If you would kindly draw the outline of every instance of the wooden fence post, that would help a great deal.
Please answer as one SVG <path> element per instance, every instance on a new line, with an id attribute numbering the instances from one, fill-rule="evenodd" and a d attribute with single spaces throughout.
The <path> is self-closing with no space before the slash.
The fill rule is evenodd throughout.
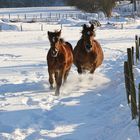
<path id="1" fill-rule="evenodd" d="M 129 98 L 131 94 L 130 93 L 130 81 L 129 76 L 130 78 L 129 74 L 128 63 L 126 60 L 124 63 L 124 71 L 125 85 L 127 98 L 128 105 L 130 102 L 130 98 Z"/>
<path id="2" fill-rule="evenodd" d="M 139 59 L 139 49 L 138 40 L 138 36 L 136 34 L 135 39 L 136 51 L 136 63 Z"/>
<path id="3" fill-rule="evenodd" d="M 132 45 L 132 65 L 134 65 L 134 47 Z"/>
<path id="4" fill-rule="evenodd" d="M 25 13 L 24 17 L 26 21 L 26 19 L 27 17 Z"/>
<path id="5" fill-rule="evenodd" d="M 131 100 L 131 107 L 132 115 L 132 119 L 135 119 L 138 113 L 137 112 L 137 107 L 136 103 L 137 105 L 136 98 L 136 92 L 134 78 L 132 64 L 132 52 L 131 48 L 129 48 L 127 49 L 128 59 L 128 64 L 129 70 L 130 82 L 130 86 Z"/>
<path id="6" fill-rule="evenodd" d="M 121 29 L 125 28 L 124 27 L 123 23 L 121 23 Z"/>
<path id="7" fill-rule="evenodd" d="M 59 12 L 58 16 L 59 20 L 61 16 Z"/>
<path id="8" fill-rule="evenodd" d="M 19 22 L 19 15 L 17 15 L 17 19 Z"/>
<path id="9" fill-rule="evenodd" d="M 42 19 L 42 13 L 40 13 L 40 19 Z"/>
<path id="10" fill-rule="evenodd" d="M 21 23 L 20 26 L 21 31 L 23 31 L 23 28 Z"/>
<path id="11" fill-rule="evenodd" d="M 139 83 L 138 96 L 139 96 L 138 103 L 139 103 L 138 105 L 138 109 L 139 115 L 138 122 L 139 132 L 140 130 L 140 83 Z"/>
<path id="12" fill-rule="evenodd" d="M 41 24 L 41 31 L 43 31 L 43 24 Z"/>
<path id="13" fill-rule="evenodd" d="M 61 25 L 61 31 L 63 27 L 63 26 L 62 22 Z"/>
<path id="14" fill-rule="evenodd" d="M 10 13 L 9 12 L 9 21 L 11 17 Z"/>
<path id="15" fill-rule="evenodd" d="M 138 40 L 138 36 L 136 34 L 135 36 L 135 40 Z"/>
<path id="16" fill-rule="evenodd" d="M 50 12 L 50 20 L 52 16 L 52 15 Z"/>
<path id="17" fill-rule="evenodd" d="M 132 72 L 132 53 L 131 48 L 127 48 L 127 52 L 128 60 L 128 65 L 131 72 Z"/>

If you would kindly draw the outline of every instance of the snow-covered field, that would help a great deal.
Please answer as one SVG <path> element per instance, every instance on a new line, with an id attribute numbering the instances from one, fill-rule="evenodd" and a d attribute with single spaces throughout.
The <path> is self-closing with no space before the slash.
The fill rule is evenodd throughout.
<path id="1" fill-rule="evenodd" d="M 126 48 L 130 47 L 135 45 L 134 38 L 136 34 L 140 35 L 140 20 L 138 19 L 135 23 L 126 25 L 125 24 L 124 29 L 110 25 L 104 25 L 96 30 L 96 39 L 100 42 L 104 52 L 105 57 L 102 66 L 97 69 L 94 75 L 90 75 L 86 74 L 82 75 L 78 75 L 75 66 L 73 65 L 69 75 L 67 83 L 61 87 L 61 95 L 58 97 L 54 96 L 54 91 L 50 91 L 49 87 L 46 57 L 49 48 L 50 48 L 47 36 L 47 31 L 53 31 L 60 28 L 60 24 L 50 24 L 44 23 L 45 27 L 44 31 L 34 30 L 28 30 L 31 28 L 35 30 L 39 23 L 32 23 L 24 24 L 26 31 L 21 32 L 12 28 L 12 30 L 7 27 L 8 23 L 5 24 L 1 21 L 8 30 L 0 32 L 0 140 L 139 140 L 139 133 L 136 121 L 131 119 L 131 114 L 130 109 L 127 103 L 124 85 L 123 66 L 124 60 L 126 60 Z M 65 40 L 70 42 L 74 47 L 81 35 L 81 26 L 78 26 L 75 20 L 76 27 L 73 23 L 73 19 L 72 18 L 70 24 L 63 24 L 62 36 Z M 135 78 L 139 78 L 140 74 L 139 68 L 135 70 L 137 77 Z M 17 26 L 17 22 L 11 25 Z"/>

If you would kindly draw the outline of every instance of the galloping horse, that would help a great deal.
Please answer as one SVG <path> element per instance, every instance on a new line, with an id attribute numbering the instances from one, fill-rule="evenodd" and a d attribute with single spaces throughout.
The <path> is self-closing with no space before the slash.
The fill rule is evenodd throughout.
<path id="1" fill-rule="evenodd" d="M 60 93 L 60 88 L 63 80 L 63 82 L 65 82 L 67 78 L 69 72 L 72 64 L 73 62 L 73 51 L 72 47 L 70 43 L 66 42 L 61 38 L 60 39 L 61 34 L 61 30 L 59 31 L 52 32 L 48 31 L 48 38 L 50 42 L 50 46 L 51 46 L 48 52 L 47 57 L 48 68 L 49 78 L 50 87 L 51 89 L 53 88 L 54 80 L 55 79 L 56 86 L 55 95 L 59 95 Z"/>
<path id="2" fill-rule="evenodd" d="M 97 41 L 97 40 L 94 39 L 95 35 L 94 26 L 92 23 L 90 27 L 85 24 L 83 25 L 82 36 L 81 38 L 78 42 L 75 48 L 74 49 L 74 63 L 77 68 L 78 73 L 80 74 L 84 72 L 86 70 L 88 70 L 91 74 L 94 73 L 95 69 L 102 64 L 102 62 L 104 58 L 102 49 L 100 45 Z"/>

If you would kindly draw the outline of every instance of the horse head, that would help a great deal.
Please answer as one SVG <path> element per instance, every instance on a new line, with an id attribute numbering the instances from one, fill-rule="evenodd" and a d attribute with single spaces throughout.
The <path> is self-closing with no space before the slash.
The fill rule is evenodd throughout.
<path id="1" fill-rule="evenodd" d="M 95 30 L 93 29 L 95 29 L 93 24 L 92 23 L 90 27 L 85 24 L 83 26 L 82 34 L 82 38 L 84 42 L 84 46 L 86 51 L 88 52 L 92 51 L 92 46 L 95 35 Z"/>
<path id="2" fill-rule="evenodd" d="M 59 43 L 61 34 L 61 30 L 59 31 L 52 32 L 48 31 L 48 38 L 50 42 L 51 48 L 51 53 L 53 57 L 57 57 L 59 50 Z"/>

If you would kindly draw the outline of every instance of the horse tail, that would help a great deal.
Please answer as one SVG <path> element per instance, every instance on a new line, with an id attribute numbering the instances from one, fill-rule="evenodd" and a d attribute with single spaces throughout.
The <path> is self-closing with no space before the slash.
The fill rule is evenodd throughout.
<path id="1" fill-rule="evenodd" d="M 73 54 L 73 49 L 72 45 L 68 42 L 65 42 L 69 47 L 71 50 Z"/>

